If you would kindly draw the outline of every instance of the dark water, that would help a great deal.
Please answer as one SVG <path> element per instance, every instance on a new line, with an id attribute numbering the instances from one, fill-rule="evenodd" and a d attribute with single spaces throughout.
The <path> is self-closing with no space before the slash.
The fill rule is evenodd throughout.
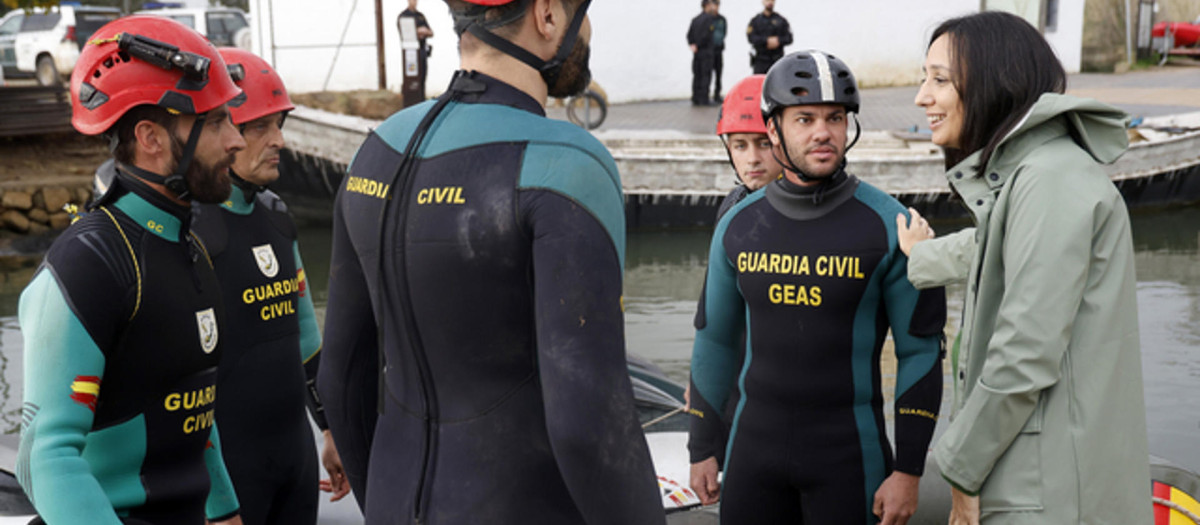
<path id="1" fill-rule="evenodd" d="M 1133 224 L 1137 254 L 1138 295 L 1150 452 L 1195 472 L 1200 470 L 1200 360 L 1200 208 L 1192 207 L 1133 214 Z M 706 231 L 631 233 L 628 242 L 625 292 L 628 351 L 657 361 L 674 379 L 685 381 L 693 334 L 692 318 L 703 279 L 710 233 Z M 22 343 L 16 316 L 18 295 L 32 273 L 29 269 L 0 273 L 0 445 L 15 447 L 20 422 Z M 309 228 L 302 230 L 301 248 L 319 314 L 323 318 L 328 271 L 329 229 Z M 950 291 L 952 317 L 961 310 L 962 291 Z M 938 225 L 939 232 L 946 233 L 962 225 Z"/>

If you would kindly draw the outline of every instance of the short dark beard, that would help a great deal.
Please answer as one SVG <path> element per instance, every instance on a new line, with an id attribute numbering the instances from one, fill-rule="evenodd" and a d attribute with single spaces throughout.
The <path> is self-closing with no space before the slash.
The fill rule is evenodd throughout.
<path id="1" fill-rule="evenodd" d="M 185 175 L 185 180 L 188 192 L 187 200 L 207 204 L 213 204 L 225 202 L 230 196 L 232 183 L 227 174 L 234 161 L 234 155 L 230 154 L 227 158 L 214 165 L 207 165 L 194 155 Z M 174 174 L 183 157 L 185 142 L 171 133 L 172 162 L 167 174 Z"/>
<path id="2" fill-rule="evenodd" d="M 583 93 L 590 86 L 591 76 L 589 67 L 590 55 L 590 46 L 578 38 L 574 46 L 561 68 L 554 84 L 548 87 L 548 96 L 556 98 L 568 97 Z"/>

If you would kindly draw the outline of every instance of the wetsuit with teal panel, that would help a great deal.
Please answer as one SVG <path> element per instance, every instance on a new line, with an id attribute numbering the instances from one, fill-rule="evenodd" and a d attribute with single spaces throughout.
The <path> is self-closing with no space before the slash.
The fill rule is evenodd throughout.
<path id="1" fill-rule="evenodd" d="M 226 203 L 194 206 L 194 229 L 207 246 L 223 289 L 227 317 L 224 352 L 219 370 L 217 415 L 224 437 L 224 455 L 241 504 L 244 525 L 316 523 L 318 507 L 318 460 L 305 407 L 307 398 L 319 427 L 325 427 L 319 404 L 309 395 L 308 380 L 315 380 L 321 345 L 321 337 L 299 250 L 297 231 L 285 204 L 273 192 L 235 185 Z"/>
<path id="2" fill-rule="evenodd" d="M 722 523 L 875 523 L 871 508 L 876 489 L 893 470 L 920 475 L 937 416 L 942 390 L 942 332 L 946 318 L 943 290 L 917 292 L 905 277 L 906 258 L 897 247 L 895 217 L 905 209 L 892 197 L 840 170 L 827 184 L 804 188 L 781 178 L 743 200 L 719 222 L 711 247 L 703 307 L 705 323 L 696 333 L 692 364 L 693 404 L 708 409 L 724 406 L 730 387 L 736 383 L 740 395 L 726 453 L 721 515 Z M 895 452 L 886 434 L 879 358 L 890 329 L 898 364 L 895 380 Z M 745 358 L 739 361 L 737 347 L 745 330 Z"/>
<path id="3" fill-rule="evenodd" d="M 203 525 L 206 520 L 227 519 L 238 512 L 238 503 L 224 465 L 214 418 L 218 366 L 226 334 L 220 288 L 203 244 L 189 230 L 189 211 L 122 173 L 108 199 L 66 230 L 52 245 L 34 278 L 21 295 L 19 313 L 25 348 L 25 385 L 20 449 L 16 468 L 18 479 L 44 521 L 56 525 L 138 524 Z"/>
<path id="4" fill-rule="evenodd" d="M 369 523 L 616 524 L 662 524 L 665 519 L 647 447 L 637 419 L 626 365 L 621 301 L 625 230 L 622 189 L 612 156 L 589 133 L 567 123 L 545 119 L 542 105 L 516 88 L 481 74 L 460 72 L 441 101 L 424 103 L 394 115 L 369 135 L 353 161 L 336 201 L 324 354 L 318 385 L 348 478 Z"/>

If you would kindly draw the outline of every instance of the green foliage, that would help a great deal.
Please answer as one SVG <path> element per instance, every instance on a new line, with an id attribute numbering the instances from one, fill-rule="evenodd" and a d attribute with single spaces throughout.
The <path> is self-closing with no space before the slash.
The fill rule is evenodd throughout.
<path id="1" fill-rule="evenodd" d="M 6 11 L 11 9 L 22 8 L 27 9 L 35 7 L 44 7 L 55 6 L 59 4 L 59 0 L 0 0 L 6 9 L 3 9 Z"/>

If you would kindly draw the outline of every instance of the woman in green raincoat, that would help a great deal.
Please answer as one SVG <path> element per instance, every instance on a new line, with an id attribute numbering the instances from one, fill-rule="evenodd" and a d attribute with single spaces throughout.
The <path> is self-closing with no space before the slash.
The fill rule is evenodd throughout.
<path id="1" fill-rule="evenodd" d="M 1111 163 L 1128 148 L 1125 113 L 1096 101 L 1063 95 L 1067 77 L 1049 45 L 1033 27 L 1013 14 L 986 12 L 945 21 L 932 35 L 917 104 L 926 110 L 934 142 L 945 149 L 948 182 L 970 212 L 977 227 L 939 238 L 914 211 L 911 224 L 899 218 L 901 247 L 910 254 L 909 277 L 919 289 L 965 281 L 967 286 L 961 338 L 953 352 L 954 416 L 932 452 L 953 493 L 950 523 L 1140 524 L 1152 522 L 1146 430 L 1137 316 L 1134 254 L 1127 208 L 1101 165 Z"/>

